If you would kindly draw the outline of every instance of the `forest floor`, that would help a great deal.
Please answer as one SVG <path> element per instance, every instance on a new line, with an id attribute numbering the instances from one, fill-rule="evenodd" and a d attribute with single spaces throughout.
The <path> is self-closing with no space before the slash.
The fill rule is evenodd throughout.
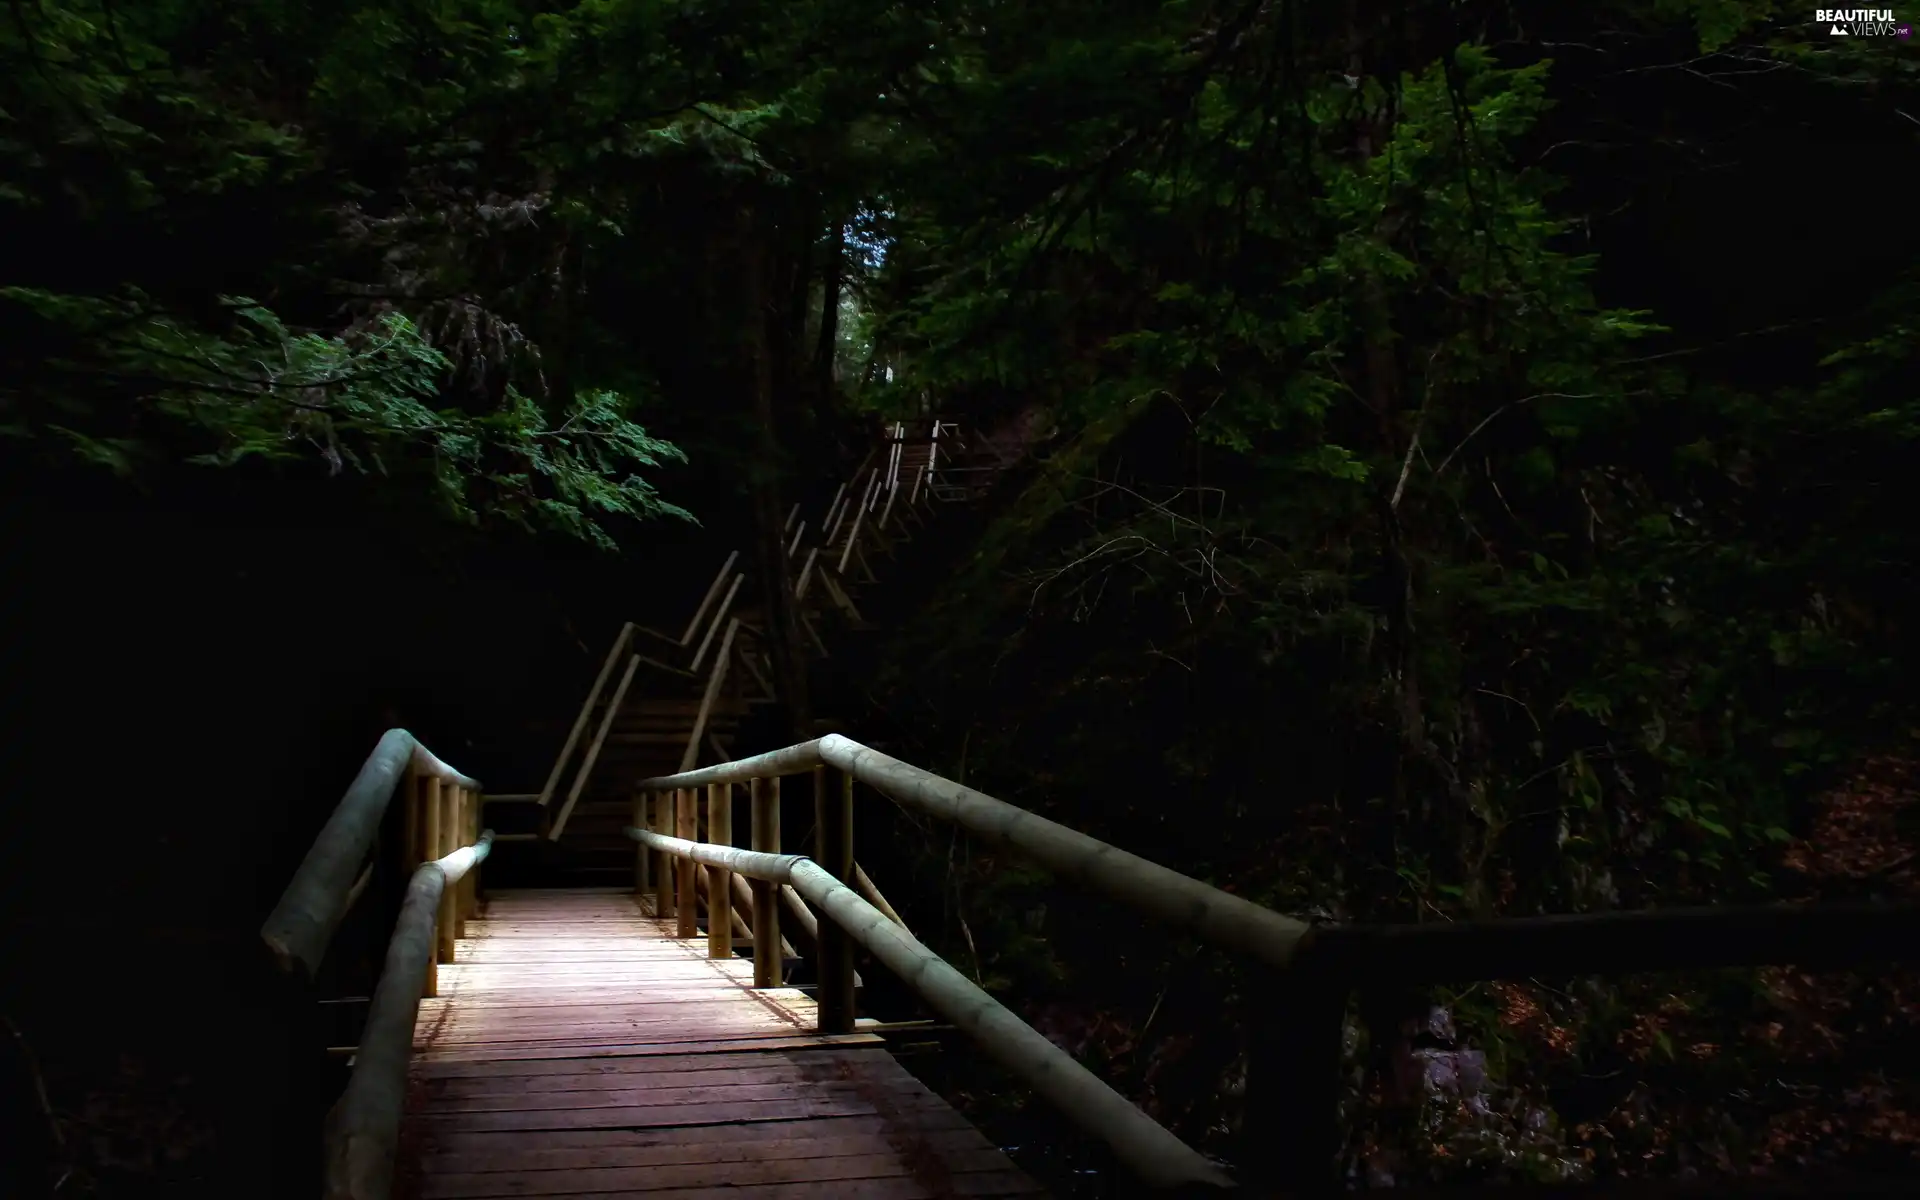
<path id="1" fill-rule="evenodd" d="M 1359 1149 L 1356 1174 L 1379 1184 L 1479 1174 L 1532 1177 L 1540 1180 L 1920 1170 L 1920 963 L 1813 973 L 1790 967 L 1575 982 L 1559 988 L 1536 981 L 1485 984 L 1434 1010 L 1426 1051 L 1415 1051 L 1424 1104 L 1412 1120 L 1382 1120 L 1378 1087 L 1368 1098 L 1375 1115 Z M 1847 783 L 1818 798 L 1807 831 L 1782 856 L 1784 899 L 1833 900 L 1920 896 L 1920 767 L 1904 759 L 1868 760 Z M 1381 1135 L 1388 1128 L 1413 1135 L 1395 1146 Z"/>

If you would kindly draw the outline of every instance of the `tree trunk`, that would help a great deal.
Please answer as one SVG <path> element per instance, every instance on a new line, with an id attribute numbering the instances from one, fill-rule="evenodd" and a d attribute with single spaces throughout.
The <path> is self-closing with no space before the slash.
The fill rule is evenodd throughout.
<path id="1" fill-rule="evenodd" d="M 792 256 L 789 270 L 782 274 L 788 287 L 787 305 L 776 328 L 783 330 L 780 361 L 799 386 L 804 386 L 808 368 L 801 352 L 806 340 L 806 330 L 813 273 L 813 242 L 815 222 L 810 215 L 802 213 L 788 236 Z"/>
<path id="2" fill-rule="evenodd" d="M 802 634 L 784 547 L 784 520 L 780 492 L 782 446 L 776 421 L 774 353 L 768 342 L 786 329 L 767 304 L 765 235 L 751 204 L 742 204 L 739 214 L 739 246 L 743 291 L 743 327 L 750 369 L 756 452 L 749 474 L 754 525 L 755 564 L 761 592 L 766 636 L 776 691 L 787 721 L 790 742 L 810 737 L 812 724 Z"/>
<path id="3" fill-rule="evenodd" d="M 815 401 L 823 420 L 831 420 L 837 346 L 837 323 L 844 259 L 844 227 L 836 221 L 830 232 L 828 256 L 822 274 L 821 314 L 814 356 L 813 369 L 816 385 Z"/>

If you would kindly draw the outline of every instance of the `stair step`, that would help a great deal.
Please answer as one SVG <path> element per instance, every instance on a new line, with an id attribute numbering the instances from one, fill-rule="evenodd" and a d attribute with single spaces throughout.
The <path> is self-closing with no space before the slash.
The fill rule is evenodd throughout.
<path id="1" fill-rule="evenodd" d="M 624 752 L 609 756 L 602 755 L 608 772 L 603 776 L 596 769 L 596 778 L 589 783 L 587 792 L 595 795 L 610 794 L 617 790 L 630 790 L 632 782 L 643 778 L 675 774 L 680 770 L 681 754 L 677 749 L 669 755 L 658 755 L 659 747 L 640 747 L 630 753 Z"/>

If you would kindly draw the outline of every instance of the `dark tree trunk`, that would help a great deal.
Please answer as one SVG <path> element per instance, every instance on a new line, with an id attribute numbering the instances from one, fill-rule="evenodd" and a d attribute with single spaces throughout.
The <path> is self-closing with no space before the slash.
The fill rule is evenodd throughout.
<path id="1" fill-rule="evenodd" d="M 790 268 L 783 276 L 788 286 L 787 303 L 778 326 L 784 333 L 780 361 L 792 380 L 804 387 L 807 367 L 800 354 L 806 339 L 806 329 L 813 272 L 812 252 L 815 222 L 811 216 L 802 212 L 786 235 L 792 254 Z"/>
<path id="2" fill-rule="evenodd" d="M 761 592 L 766 635 L 776 690 L 787 721 L 790 742 L 809 737 L 812 725 L 802 634 L 784 547 L 784 516 L 781 503 L 782 448 L 775 401 L 775 349 L 768 343 L 786 330 L 768 304 L 766 235 L 751 204 L 742 204 L 739 216 L 739 250 L 743 289 L 743 327 L 749 364 L 756 453 L 749 470 L 754 527 L 755 566 Z"/>
<path id="3" fill-rule="evenodd" d="M 830 422 L 832 417 L 837 343 L 837 321 L 841 290 L 844 255 L 843 225 L 835 221 L 830 233 L 827 259 L 823 265 L 821 314 L 812 367 L 816 386 L 815 402 L 823 422 Z"/>

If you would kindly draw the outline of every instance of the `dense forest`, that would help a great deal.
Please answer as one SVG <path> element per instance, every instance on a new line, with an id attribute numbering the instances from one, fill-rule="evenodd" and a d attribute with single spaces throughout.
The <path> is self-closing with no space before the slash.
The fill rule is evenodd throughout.
<path id="1" fill-rule="evenodd" d="M 250 1114 L 220 974 L 382 728 L 403 723 L 481 778 L 534 781 L 618 622 L 686 611 L 730 539 L 777 575 L 786 506 L 833 487 L 884 419 L 940 412 L 985 430 L 1025 418 L 1045 433 L 854 682 L 864 710 L 825 713 L 903 757 L 1295 916 L 1409 922 L 1736 901 L 1920 894 L 1915 627 L 1920 541 L 1920 49 L 1909 35 L 1840 37 L 1774 0 L 1173 0 L 1169 3 L 537 0 L 19 0 L 0 16 L 0 448 L 5 470 L 10 780 L 0 1012 L 27 1087 L 0 1140 L 44 1139 L 71 1195 L 199 1195 Z M 1350 1179 L 1357 1187 L 1476 1177 L 1549 1181 L 1907 1165 L 1920 1147 L 1920 974 L 1779 969 L 1666 978 L 1498 983 L 1404 997 L 1353 1020 Z M 932 943 L 1193 1144 L 1230 1158 L 1254 994 L 1234 965 L 1129 929 L 1029 869 L 902 826 L 898 890 Z M 945 1084 L 1006 1141 L 1044 1122 L 1001 1084 L 956 1067 Z M 775 602 L 769 631 L 790 734 L 812 728 L 797 631 Z"/>

